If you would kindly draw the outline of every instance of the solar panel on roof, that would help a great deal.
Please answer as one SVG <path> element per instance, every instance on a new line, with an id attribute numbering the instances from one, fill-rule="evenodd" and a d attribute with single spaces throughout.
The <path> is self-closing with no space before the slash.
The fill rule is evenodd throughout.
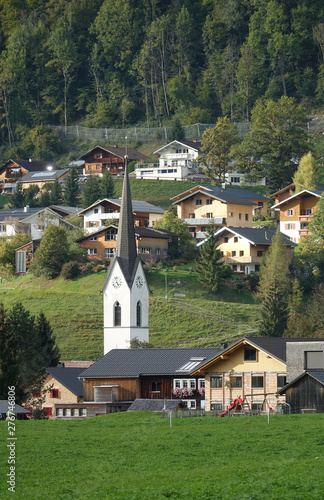
<path id="1" fill-rule="evenodd" d="M 32 177 L 48 177 L 48 176 L 52 177 L 54 174 L 55 176 L 55 172 L 37 172 L 32 175 Z"/>

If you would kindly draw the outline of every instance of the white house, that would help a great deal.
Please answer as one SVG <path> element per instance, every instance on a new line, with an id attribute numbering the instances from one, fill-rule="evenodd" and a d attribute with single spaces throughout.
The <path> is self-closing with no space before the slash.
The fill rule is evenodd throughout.
<path id="1" fill-rule="evenodd" d="M 158 156 L 159 162 L 157 163 L 146 163 L 136 164 L 135 173 L 137 179 L 150 179 L 173 180 L 181 180 L 187 176 L 198 173 L 197 157 L 201 148 L 201 143 L 193 141 L 181 141 L 175 140 L 170 143 L 155 151 L 154 154 Z"/>
<path id="2" fill-rule="evenodd" d="M 105 225 L 105 221 L 110 220 L 110 221 L 119 220 L 120 216 L 121 199 L 101 199 L 103 200 L 98 200 L 90 206 L 79 212 L 79 215 L 84 217 L 84 228 L 87 233 L 91 233 L 98 230 L 101 227 Z M 133 217 L 135 226 L 142 227 L 152 227 L 154 222 L 162 217 L 165 212 L 163 208 L 154 205 L 144 201 L 132 200 Z"/>

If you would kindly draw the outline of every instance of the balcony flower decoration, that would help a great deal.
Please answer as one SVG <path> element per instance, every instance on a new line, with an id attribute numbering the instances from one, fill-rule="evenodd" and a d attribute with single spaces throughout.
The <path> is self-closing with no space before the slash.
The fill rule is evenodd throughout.
<path id="1" fill-rule="evenodd" d="M 193 390 L 192 390 L 188 388 L 175 388 L 172 392 L 175 396 L 180 398 L 193 396 Z"/>
<path id="2" fill-rule="evenodd" d="M 205 397 L 205 388 L 203 387 L 204 388 L 200 388 L 198 391 L 201 397 Z"/>

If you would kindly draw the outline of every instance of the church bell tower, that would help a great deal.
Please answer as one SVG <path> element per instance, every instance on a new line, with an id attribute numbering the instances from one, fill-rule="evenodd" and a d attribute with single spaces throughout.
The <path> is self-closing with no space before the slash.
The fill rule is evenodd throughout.
<path id="1" fill-rule="evenodd" d="M 104 354 L 115 348 L 129 348 L 131 340 L 135 338 L 139 340 L 149 342 L 149 289 L 141 260 L 137 255 L 132 205 L 127 165 L 126 164 L 123 185 L 121 206 L 117 239 L 116 255 L 111 262 L 103 289 L 104 305 Z"/>

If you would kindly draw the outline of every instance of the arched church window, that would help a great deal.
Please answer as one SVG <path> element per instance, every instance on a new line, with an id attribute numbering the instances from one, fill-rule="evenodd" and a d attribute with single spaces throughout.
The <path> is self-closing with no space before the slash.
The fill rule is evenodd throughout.
<path id="1" fill-rule="evenodd" d="M 118 301 L 114 304 L 114 326 L 121 326 L 121 307 Z"/>
<path id="2" fill-rule="evenodd" d="M 141 303 L 142 302 L 138 301 L 136 307 L 136 326 L 141 326 Z"/>

